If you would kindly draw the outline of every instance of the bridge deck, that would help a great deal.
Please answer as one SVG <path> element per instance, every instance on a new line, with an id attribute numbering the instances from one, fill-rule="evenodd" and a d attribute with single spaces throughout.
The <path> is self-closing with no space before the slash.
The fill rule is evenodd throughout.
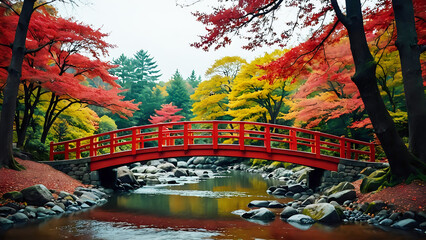
<path id="1" fill-rule="evenodd" d="M 50 142 L 50 160 L 91 157 L 91 169 L 95 170 L 106 167 L 159 158 L 190 156 L 221 156 L 259 158 L 269 160 L 290 162 L 330 170 L 336 170 L 340 158 L 369 161 L 375 161 L 375 148 L 374 144 L 309 130 L 279 125 L 249 122 L 219 121 L 195 121 L 193 122 L 181 122 L 139 126 L 95 135 L 89 137 L 56 143 Z"/>

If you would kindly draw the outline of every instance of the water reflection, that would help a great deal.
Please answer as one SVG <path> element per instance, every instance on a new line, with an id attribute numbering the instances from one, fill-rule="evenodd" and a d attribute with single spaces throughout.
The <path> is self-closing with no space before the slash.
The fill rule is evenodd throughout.
<path id="1" fill-rule="evenodd" d="M 326 239 L 344 239 L 351 240 L 368 239 L 381 240 L 424 239 L 424 235 L 395 231 L 386 231 L 370 225 L 344 225 L 329 227 L 316 223 L 308 229 L 303 230 L 292 226 L 277 217 L 274 221 L 266 223 L 250 222 L 243 219 L 234 211 L 240 209 L 248 210 L 247 204 L 252 200 L 274 200 L 273 196 L 268 195 L 265 191 L 267 187 L 278 183 L 262 179 L 259 175 L 241 174 L 237 173 L 224 178 L 210 179 L 199 183 L 157 188 L 144 188 L 133 194 L 115 196 L 110 199 L 107 205 L 93 209 L 89 211 L 58 218 L 51 219 L 41 224 L 34 224 L 20 228 L 15 228 L 5 232 L 0 232 L 0 239 L 10 240 L 21 239 L 41 240 L 72 239 L 78 240 L 101 239 L 109 240 L 128 239 L 313 239 L 317 240 Z M 283 203 L 291 199 L 277 199 Z"/>
<path id="2" fill-rule="evenodd" d="M 137 212 L 141 214 L 154 214 L 162 216 L 168 216 L 213 219 L 219 217 L 232 218 L 236 217 L 230 213 L 237 209 L 247 209 L 247 205 L 251 200 L 270 199 L 265 192 L 269 185 L 276 184 L 272 180 L 266 181 L 258 175 L 257 176 L 235 173 L 226 177 L 220 177 L 203 181 L 197 184 L 193 184 L 143 187 L 137 190 L 133 194 L 117 196 L 109 203 L 114 208 L 119 208 L 123 211 Z M 285 199 L 280 201 L 287 201 Z"/>

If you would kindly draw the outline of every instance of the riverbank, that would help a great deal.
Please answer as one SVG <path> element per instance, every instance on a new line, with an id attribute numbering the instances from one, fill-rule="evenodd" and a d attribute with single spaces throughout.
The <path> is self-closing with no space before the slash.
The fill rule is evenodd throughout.
<path id="1" fill-rule="evenodd" d="M 28 160 L 24 160 L 16 158 L 17 161 L 27 169 L 23 171 L 17 171 L 9 169 L 4 168 L 0 169 L 0 197 L 5 193 L 13 191 L 19 191 L 25 188 L 38 184 L 42 184 L 49 189 L 53 189 L 59 191 L 63 191 L 72 193 L 78 187 L 87 187 L 87 186 L 67 175 L 45 164 L 41 164 L 34 161 Z"/>
<path id="2" fill-rule="evenodd" d="M 63 191 L 73 193 L 76 188 L 81 187 L 86 188 L 87 186 L 76 180 L 46 165 L 31 161 L 21 160 L 17 160 L 28 169 L 20 172 L 7 169 L 0 169 L 0 194 L 12 191 L 19 191 L 27 187 L 37 184 L 43 184 L 50 190 L 55 190 L 53 194 L 57 200 L 58 196 L 56 193 Z M 400 211 L 405 211 L 409 210 L 418 212 L 424 210 L 426 200 L 425 195 L 426 190 L 424 184 L 418 181 L 408 185 L 401 184 L 392 188 L 387 188 L 379 192 L 374 193 L 362 194 L 359 191 L 359 187 L 360 181 L 355 181 L 353 184 L 357 193 L 358 203 L 369 202 L 384 200 L 391 204 Z M 152 175 L 149 175 L 140 173 L 135 176 L 143 177 L 146 182 L 156 180 L 148 177 Z M 172 176 L 180 175 L 182 173 L 175 168 Z M 169 166 L 172 164 L 164 164 L 162 165 L 158 164 L 159 169 Z M 170 175 L 170 171 L 164 171 L 164 175 Z M 141 171 L 145 168 L 139 167 L 135 168 Z M 234 165 L 233 170 L 238 166 L 242 165 Z M 149 167 L 154 169 L 154 166 L 150 165 Z M 179 162 L 175 164 L 180 165 Z"/>
<path id="3" fill-rule="evenodd" d="M 54 169 L 47 165 L 28 160 L 17 159 L 18 162 L 27 169 L 20 172 L 8 169 L 0 169 L 0 230 L 7 230 L 14 226 L 21 226 L 30 222 L 39 222 L 56 216 L 67 215 L 82 211 L 105 204 L 107 201 L 108 194 L 104 191 L 85 185 L 63 173 Z"/>

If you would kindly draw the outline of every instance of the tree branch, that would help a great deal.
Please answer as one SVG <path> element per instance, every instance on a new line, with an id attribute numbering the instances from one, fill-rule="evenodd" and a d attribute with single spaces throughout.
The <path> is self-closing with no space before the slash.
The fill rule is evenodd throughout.
<path id="1" fill-rule="evenodd" d="M 8 47 L 8 48 L 12 49 L 13 45 L 11 44 L 4 44 L 0 43 L 0 46 Z"/>
<path id="2" fill-rule="evenodd" d="M 28 50 L 27 49 L 25 53 L 28 54 L 34 53 L 39 51 L 45 47 L 55 42 L 53 41 L 55 40 L 49 40 L 51 41 L 47 42 L 44 44 L 35 49 Z"/>
<path id="3" fill-rule="evenodd" d="M 419 49 L 420 53 L 421 54 L 426 51 L 426 45 L 419 45 Z"/>
<path id="4" fill-rule="evenodd" d="M 18 16 L 20 16 L 20 14 L 14 9 L 13 9 L 12 5 L 11 5 L 5 1 L 4 0 L 0 0 L 0 3 L 4 3 L 2 4 L 6 5 L 7 8 L 11 10 Z"/>
<path id="5" fill-rule="evenodd" d="M 337 0 L 331 0 L 331 3 L 334 10 L 338 19 L 345 25 L 346 28 L 349 24 L 350 26 L 350 21 L 342 12 L 337 2 Z"/>

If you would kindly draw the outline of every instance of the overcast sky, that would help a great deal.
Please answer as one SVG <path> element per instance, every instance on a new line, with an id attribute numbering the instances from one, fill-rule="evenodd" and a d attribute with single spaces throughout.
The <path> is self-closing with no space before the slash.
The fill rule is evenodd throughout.
<path id="1" fill-rule="evenodd" d="M 242 43 L 235 38 L 232 45 L 217 51 L 204 52 L 203 50 L 190 47 L 190 43 L 197 41 L 199 36 L 205 33 L 204 27 L 201 23 L 197 22 L 191 12 L 200 9 L 205 9 L 208 4 L 202 1 L 190 7 L 183 8 L 176 5 L 176 0 L 124 0 L 118 1 L 114 0 L 83 0 L 86 2 L 75 7 L 66 6 L 59 8 L 59 14 L 64 17 L 73 17 L 77 20 L 97 28 L 101 28 L 102 32 L 109 33 L 108 42 L 118 46 L 110 51 L 109 61 L 121 55 L 131 56 L 141 49 L 146 50 L 155 59 L 162 74 L 161 81 L 167 81 L 178 68 L 185 79 L 189 76 L 193 70 L 204 79 L 204 73 L 216 60 L 226 56 L 240 56 L 250 61 L 257 57 L 262 56 L 265 51 L 271 51 L 271 48 L 258 49 L 254 51 L 248 51 L 241 49 Z"/>

